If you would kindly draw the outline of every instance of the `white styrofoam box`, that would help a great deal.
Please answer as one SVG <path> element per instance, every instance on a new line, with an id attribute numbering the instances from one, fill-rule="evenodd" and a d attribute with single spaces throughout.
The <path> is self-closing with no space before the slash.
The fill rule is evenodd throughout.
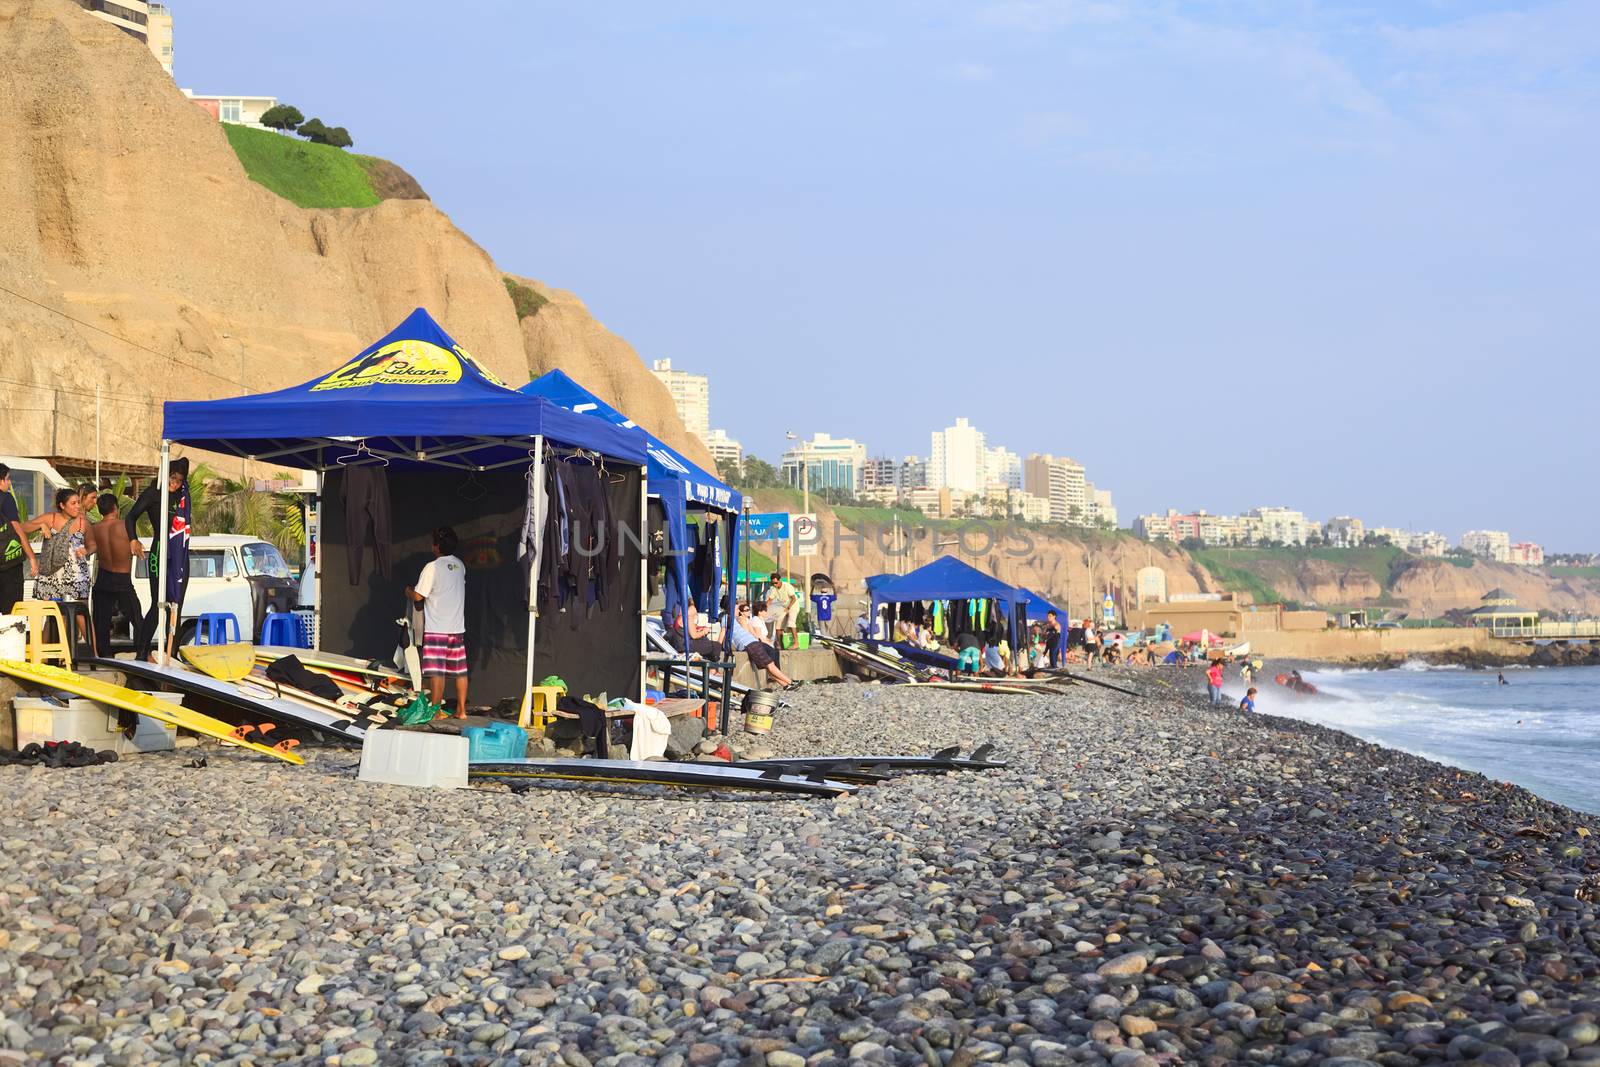
<path id="1" fill-rule="evenodd" d="M 0 659 L 21 661 L 25 659 L 26 653 L 27 620 L 21 616 L 0 614 Z"/>
<path id="2" fill-rule="evenodd" d="M 118 711 L 89 699 L 71 698 L 64 707 L 45 700 L 18 696 L 13 700 L 16 719 L 16 743 L 18 750 L 29 744 L 53 741 L 75 741 L 96 751 L 111 750 L 123 756 L 143 752 L 168 751 L 175 749 L 176 728 L 144 716 L 138 716 L 134 737 L 130 739 L 120 731 Z M 177 704 L 181 694 L 151 694 Z"/>
<path id="3" fill-rule="evenodd" d="M 396 730 L 368 730 L 363 743 L 359 779 L 372 782 L 444 788 L 463 788 L 467 786 L 469 744 L 466 738 L 456 735 Z"/>

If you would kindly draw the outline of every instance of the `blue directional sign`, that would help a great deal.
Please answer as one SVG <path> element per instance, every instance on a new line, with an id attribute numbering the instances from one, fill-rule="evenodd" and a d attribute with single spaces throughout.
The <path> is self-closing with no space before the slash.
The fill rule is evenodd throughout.
<path id="1" fill-rule="evenodd" d="M 750 541 L 788 540 L 790 533 L 790 514 L 780 513 L 754 513 L 744 516 L 741 537 Z"/>

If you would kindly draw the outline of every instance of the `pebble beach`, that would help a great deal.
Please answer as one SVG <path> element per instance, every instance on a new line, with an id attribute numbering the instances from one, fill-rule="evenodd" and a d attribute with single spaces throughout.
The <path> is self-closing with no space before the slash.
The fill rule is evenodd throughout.
<path id="1" fill-rule="evenodd" d="M 358 783 L 354 750 L 313 748 L 303 769 L 214 748 L 148 756 L 80 770 L 0 767 L 0 1063 L 562 1063 L 575 1067 L 799 1067 L 853 1062 L 961 1067 L 973 1064 L 1415 1064 L 1445 1061 L 1500 1065 L 1600 1061 L 1599 847 L 1594 820 L 1502 784 L 1300 722 L 1208 708 L 1195 672 L 1104 670 L 1092 676 L 1141 689 L 1143 700 L 1084 685 L 1062 695 L 984 696 L 853 683 L 807 685 L 786 695 L 771 736 L 740 741 L 785 755 L 926 752 L 993 742 L 1005 771 L 905 777 L 832 801 L 556 788 L 435 791 Z"/>

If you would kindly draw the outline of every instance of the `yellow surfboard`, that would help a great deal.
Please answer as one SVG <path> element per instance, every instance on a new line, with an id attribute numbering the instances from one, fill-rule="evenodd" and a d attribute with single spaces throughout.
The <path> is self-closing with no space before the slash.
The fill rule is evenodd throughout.
<path id="1" fill-rule="evenodd" d="M 184 645 L 180 650 L 182 657 L 192 666 L 210 676 L 225 681 L 237 681 L 248 675 L 254 667 L 255 651 L 251 645 L 235 643 L 216 645 Z"/>
<path id="2" fill-rule="evenodd" d="M 222 721 L 156 697 L 72 672 L 52 665 L 0 660 L 0 672 L 24 683 L 66 691 L 107 705 L 148 717 L 297 765 L 304 764 L 303 758 L 293 752 L 242 739 L 235 727 Z"/>

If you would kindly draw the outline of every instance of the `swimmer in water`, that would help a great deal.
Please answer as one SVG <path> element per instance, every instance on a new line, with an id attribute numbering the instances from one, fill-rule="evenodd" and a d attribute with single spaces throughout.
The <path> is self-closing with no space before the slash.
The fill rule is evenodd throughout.
<path id="1" fill-rule="evenodd" d="M 1498 684 L 1503 685 L 1507 685 L 1509 684 L 1502 671 L 1497 674 Z"/>

